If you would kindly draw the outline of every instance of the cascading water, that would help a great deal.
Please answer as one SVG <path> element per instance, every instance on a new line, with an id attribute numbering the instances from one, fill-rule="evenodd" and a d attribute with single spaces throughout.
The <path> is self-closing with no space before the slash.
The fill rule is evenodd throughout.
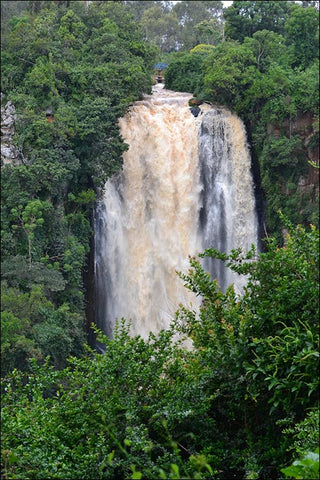
<path id="1" fill-rule="evenodd" d="M 246 253 L 252 244 L 257 245 L 257 238 L 258 224 L 256 216 L 255 202 L 252 177 L 250 167 L 250 157 L 246 141 L 245 129 L 240 119 L 226 110 L 211 109 L 204 117 L 199 131 L 199 156 L 202 190 L 201 196 L 200 227 L 204 249 L 212 247 L 222 252 L 228 252 L 235 248 L 240 248 Z M 220 260 L 207 259 L 204 263 L 206 268 L 214 278 L 218 279 L 220 286 L 224 291 L 232 282 L 239 292 L 246 281 L 226 267 Z"/>
<path id="2" fill-rule="evenodd" d="M 129 148 L 125 153 L 123 171 L 110 179 L 105 186 L 104 195 L 96 210 L 95 235 L 95 270 L 97 301 L 97 325 L 111 336 L 115 320 L 123 317 L 132 322 L 131 333 L 146 337 L 150 331 L 157 332 L 162 328 L 168 327 L 180 303 L 198 305 L 200 300 L 185 288 L 176 271 L 185 271 L 188 267 L 188 256 L 197 254 L 210 246 L 225 251 L 241 246 L 246 251 L 252 243 L 257 244 L 257 226 L 249 156 L 243 127 L 240 120 L 226 111 L 218 111 L 207 105 L 201 106 L 202 112 L 196 119 L 190 112 L 188 101 L 192 95 L 167 91 L 157 84 L 152 95 L 135 104 L 127 115 L 120 120 L 121 133 Z M 219 266 L 207 265 L 212 274 L 217 277 L 223 288 L 234 279 Z"/>

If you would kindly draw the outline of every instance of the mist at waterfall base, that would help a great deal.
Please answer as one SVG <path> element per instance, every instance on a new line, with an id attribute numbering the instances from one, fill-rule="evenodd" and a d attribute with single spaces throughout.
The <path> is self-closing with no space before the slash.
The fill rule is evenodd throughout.
<path id="1" fill-rule="evenodd" d="M 150 331 L 156 333 L 170 325 L 180 304 L 198 310 L 201 299 L 184 287 L 183 282 L 177 275 L 177 271 L 187 272 L 189 267 L 189 255 L 194 256 L 210 247 L 226 252 L 239 247 L 245 252 L 249 250 L 252 244 L 257 245 L 257 223 L 251 165 L 244 127 L 240 119 L 229 112 L 206 104 L 201 105 L 201 114 L 196 117 L 191 114 L 188 102 L 193 95 L 169 91 L 159 84 L 153 87 L 153 94 L 134 104 L 128 114 L 120 120 L 121 133 L 129 148 L 124 154 L 123 170 L 106 182 L 103 197 L 97 205 L 95 213 L 95 267 L 96 323 L 103 332 L 112 337 L 116 320 L 124 318 L 131 323 L 130 333 L 146 338 Z M 219 283 L 223 290 L 233 282 L 239 292 L 246 280 L 225 267 L 222 262 L 206 259 L 203 265 Z"/>

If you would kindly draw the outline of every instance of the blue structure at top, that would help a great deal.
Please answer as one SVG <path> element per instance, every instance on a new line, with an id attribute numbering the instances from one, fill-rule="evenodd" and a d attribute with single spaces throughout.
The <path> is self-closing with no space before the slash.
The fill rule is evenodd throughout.
<path id="1" fill-rule="evenodd" d="M 168 66 L 169 65 L 162 62 L 161 63 L 157 63 L 154 65 L 154 69 L 164 70 L 164 68 L 165 70 Z"/>

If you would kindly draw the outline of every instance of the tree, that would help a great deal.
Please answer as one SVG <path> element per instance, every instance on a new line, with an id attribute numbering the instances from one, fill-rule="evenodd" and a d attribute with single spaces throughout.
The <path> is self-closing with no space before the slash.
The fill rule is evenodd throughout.
<path id="1" fill-rule="evenodd" d="M 203 86 L 201 70 L 204 59 L 206 57 L 208 50 L 206 49 L 204 53 L 196 51 L 193 53 L 179 53 L 171 62 L 165 73 L 165 79 L 166 87 L 173 90 L 177 90 L 191 93 L 201 98 Z"/>
<path id="2" fill-rule="evenodd" d="M 205 87 L 209 93 L 210 97 L 223 104 L 232 106 L 238 113 L 242 113 L 242 106 L 243 94 L 246 88 L 251 85 L 253 68 L 255 62 L 252 51 L 244 45 L 240 45 L 236 42 L 224 42 L 216 47 L 216 48 L 207 59 L 203 66 Z"/>
<path id="3" fill-rule="evenodd" d="M 223 8 L 222 2 L 218 1 L 183 1 L 179 2 L 176 2 L 173 8 L 173 12 L 175 13 L 182 28 L 181 33 L 181 42 L 183 46 L 183 50 L 188 50 L 200 43 L 211 43 L 216 44 L 222 38 L 223 26 L 221 19 Z M 208 41 L 208 33 L 209 35 L 210 41 Z"/>
<path id="4" fill-rule="evenodd" d="M 35 229 L 43 225 L 44 221 L 43 214 L 44 211 L 47 215 L 51 209 L 52 205 L 48 202 L 42 202 L 39 200 L 29 201 L 25 208 L 19 205 L 18 209 L 12 208 L 11 213 L 12 217 L 18 221 L 18 224 L 14 225 L 15 229 L 21 227 L 24 233 L 26 234 L 28 243 L 28 255 L 29 265 L 31 268 L 32 260 L 32 252 L 33 242 L 35 235 Z"/>
<path id="5" fill-rule="evenodd" d="M 204 417 L 208 403 L 202 394 L 197 383 L 189 383 L 190 373 L 184 366 L 186 353 L 176 348 L 172 341 L 172 332 L 162 332 L 158 338 L 151 335 L 149 340 L 145 341 L 139 337 L 129 338 L 127 326 L 116 332 L 113 341 L 103 336 L 99 339 L 107 344 L 106 354 L 100 355 L 92 351 L 83 359 L 70 358 L 70 367 L 55 373 L 47 364 L 41 369 L 34 364 L 24 393 L 20 392 L 22 377 L 17 371 L 4 381 L 6 409 L 3 413 L 3 453 L 11 455 L 12 461 L 6 466 L 8 474 L 13 467 L 17 474 L 35 471 L 36 478 L 50 477 L 67 478 L 77 478 L 82 477 L 103 479 L 130 478 L 134 471 L 143 471 L 148 478 L 162 478 L 166 476 L 165 471 L 170 472 L 172 463 L 176 464 L 174 471 L 190 477 L 195 471 L 207 470 L 208 474 L 214 473 L 201 456 L 187 454 L 190 461 L 183 462 L 181 448 L 193 449 L 196 438 L 183 436 L 185 428 L 191 420 L 194 429 L 201 439 L 210 419 Z M 18 421 L 21 425 L 18 435 L 13 435 Z M 173 438 L 179 438 L 179 446 Z M 39 407 L 43 414 L 37 414 Z"/>
<path id="6" fill-rule="evenodd" d="M 167 9 L 165 4 L 170 4 L 171 2 L 164 1 L 159 3 L 158 1 L 148 0 L 125 0 L 125 4 L 129 7 L 129 9 L 134 15 L 138 21 L 141 21 L 142 16 L 144 15 L 146 11 L 155 7 L 159 7 L 162 13 L 165 13 Z M 158 8 L 156 11 L 159 12 Z"/>
<path id="7" fill-rule="evenodd" d="M 287 51 L 284 38 L 280 35 L 270 30 L 259 30 L 250 37 L 245 37 L 243 44 L 248 46 L 255 56 L 257 69 L 262 72 L 266 72 L 273 62 L 276 57 L 278 64 L 285 63 L 285 58 Z"/>
<path id="8" fill-rule="evenodd" d="M 198 24 L 194 28 L 196 35 L 196 41 L 198 45 L 202 43 L 212 45 L 216 45 L 222 41 L 222 37 L 221 24 L 216 20 L 212 19 L 209 21 L 203 21 Z"/>
<path id="9" fill-rule="evenodd" d="M 3 0 L 1 3 L 1 32 L 4 32 L 7 28 L 9 20 L 14 16 L 18 16 L 25 8 L 27 3 L 22 0 L 18 0 L 13 2 L 11 1 Z"/>
<path id="10" fill-rule="evenodd" d="M 178 18 L 180 23 L 184 26 L 194 27 L 202 21 L 209 20 L 213 18 L 218 18 L 221 16 L 223 7 L 222 2 L 218 1 L 183 1 L 175 3 L 173 10 L 176 14 Z"/>
<path id="11" fill-rule="evenodd" d="M 311 7 L 304 8 L 298 5 L 294 5 L 292 8 L 291 13 L 285 24 L 285 34 L 288 45 L 292 46 L 292 62 L 293 66 L 304 69 L 310 66 L 319 55 L 319 13 L 315 8 Z"/>
<path id="12" fill-rule="evenodd" d="M 17 367 L 23 371 L 28 364 L 28 360 L 31 358 L 42 359 L 41 351 L 35 347 L 35 341 L 27 337 L 30 328 L 30 324 L 28 320 L 24 318 L 23 319 L 16 317 L 10 312 L 4 311 L 1 315 L 1 355 L 2 359 L 1 366 L 1 375 L 7 374 Z"/>
<path id="13" fill-rule="evenodd" d="M 290 9 L 290 3 L 286 1 L 281 2 L 273 1 L 234 1 L 233 4 L 224 11 L 225 25 L 225 35 L 230 39 L 242 42 L 245 37 L 250 37 L 256 32 L 260 30 L 268 30 L 273 31 L 279 34 L 283 34 L 285 23 L 289 15 Z"/>
<path id="14" fill-rule="evenodd" d="M 177 16 L 172 12 L 164 13 L 158 1 L 154 6 L 148 9 L 144 10 L 140 21 L 141 25 L 145 31 L 147 40 L 155 43 L 159 47 L 162 52 L 168 52 L 177 50 L 179 46 L 180 28 Z"/>

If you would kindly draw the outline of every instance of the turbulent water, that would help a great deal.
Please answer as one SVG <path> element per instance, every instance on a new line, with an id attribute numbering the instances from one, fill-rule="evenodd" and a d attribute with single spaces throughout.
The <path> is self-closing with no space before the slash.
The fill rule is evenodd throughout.
<path id="1" fill-rule="evenodd" d="M 135 104 L 127 115 L 120 120 L 121 133 L 129 148 L 125 153 L 123 171 L 106 183 L 103 198 L 96 208 L 95 239 L 95 264 L 97 325 L 111 336 L 115 320 L 123 317 L 132 322 L 131 333 L 146 337 L 150 331 L 157 332 L 162 328 L 168 327 L 180 303 L 197 306 L 200 300 L 186 289 L 175 272 L 188 270 L 188 256 L 196 254 L 211 246 L 226 251 L 238 247 L 248 249 L 252 243 L 257 244 L 257 226 L 249 156 L 244 129 L 240 120 L 226 111 L 215 109 L 207 105 L 201 106 L 201 114 L 196 118 L 191 114 L 188 102 L 192 95 L 165 90 L 162 85 L 156 85 L 152 95 Z M 231 282 L 240 282 L 219 265 L 207 263 L 206 266 L 224 288 Z"/>
<path id="2" fill-rule="evenodd" d="M 232 249 L 240 247 L 243 251 L 247 251 L 251 244 L 257 245 L 257 224 L 253 184 L 250 166 L 251 162 L 246 140 L 245 128 L 239 118 L 224 110 L 211 109 L 204 117 L 199 131 L 199 158 L 201 174 L 201 209 L 200 213 L 201 233 L 204 248 L 215 248 L 222 252 L 228 252 Z M 224 267 L 222 262 L 209 260 L 205 265 L 212 275 L 218 278 L 220 286 L 224 289 L 233 282 L 239 291 L 245 282 L 245 280 Z"/>

